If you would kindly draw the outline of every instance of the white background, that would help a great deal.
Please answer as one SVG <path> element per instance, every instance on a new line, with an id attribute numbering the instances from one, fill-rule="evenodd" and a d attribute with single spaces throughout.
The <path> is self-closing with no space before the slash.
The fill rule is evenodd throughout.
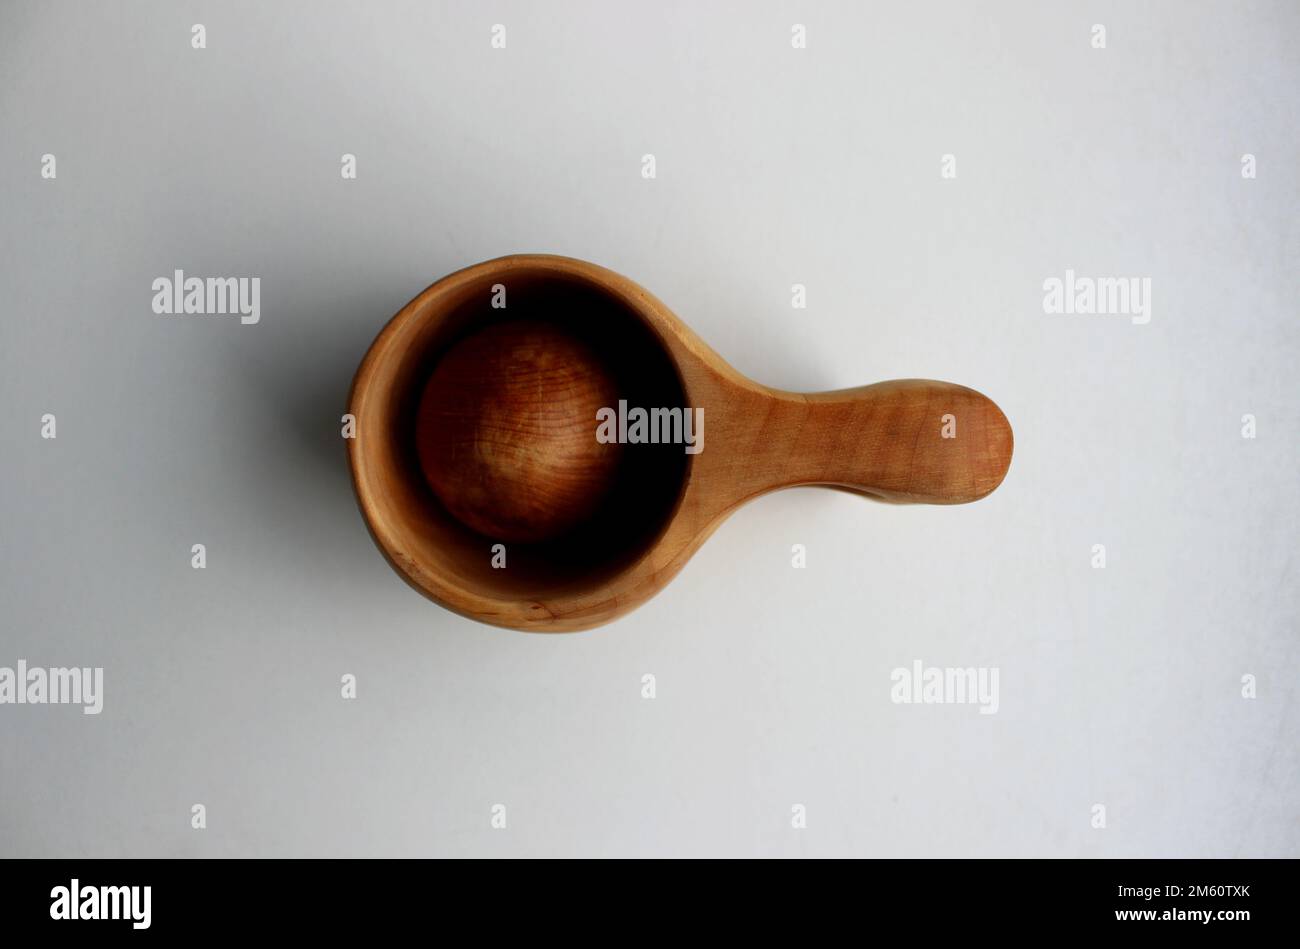
<path id="1" fill-rule="evenodd" d="M 1300 9 L 1295 3 L 950 3 L 5 3 L 0 9 L 0 437 L 0 664 L 104 666 L 105 708 L 97 718 L 68 707 L 0 705 L 0 855 L 590 855 L 1169 856 L 1300 855 L 1298 318 Z M 741 371 L 780 388 L 819 390 L 916 375 L 965 383 L 994 397 L 1014 424 L 1017 451 L 1007 481 L 988 499 L 966 507 L 891 507 L 823 489 L 773 494 L 738 512 L 662 594 L 622 621 L 581 635 L 533 636 L 472 624 L 418 597 L 375 551 L 352 499 L 338 426 L 352 372 L 385 319 L 436 277 L 482 259 L 525 250 L 586 257 L 642 282 Z M 153 315 L 151 281 L 178 268 L 192 275 L 262 277 L 262 321 Z M 1000 710 L 891 704 L 890 671 L 913 662 L 1000 668 Z M 1152 318 L 1044 315 L 1042 281 L 1065 273 L 1152 278 Z M 207 544 L 208 569 L 190 569 L 191 544 Z M 341 154 L 357 155 L 358 180 L 340 178 Z M 39 437 L 43 413 L 58 415 L 57 440 Z M 808 309 L 791 309 L 791 284 L 807 285 Z M 342 674 L 358 676 L 358 699 L 340 698 Z M 207 806 L 208 829 L 190 829 L 192 804 Z M 57 155 L 57 180 L 40 178 L 42 154 Z M 807 24 L 807 49 L 791 48 L 791 24 Z M 207 49 L 191 49 L 191 24 L 206 25 Z M 490 48 L 492 24 L 507 26 L 507 49 Z M 1257 156 L 1258 179 L 1241 178 L 1242 154 Z M 807 807 L 807 830 L 791 829 L 791 805 Z M 495 803 L 508 806 L 508 828 L 489 827 Z M 641 699 L 642 674 L 657 676 L 657 699 Z M 957 179 L 939 177 L 943 154 L 956 155 Z M 1092 24 L 1107 26 L 1107 49 L 1091 48 Z M 641 178 L 642 154 L 657 156 L 657 179 Z M 1258 417 L 1258 438 L 1240 437 L 1244 413 Z M 791 569 L 794 543 L 807 546 L 808 568 Z M 1246 673 L 1258 677 L 1258 699 L 1240 695 Z"/>

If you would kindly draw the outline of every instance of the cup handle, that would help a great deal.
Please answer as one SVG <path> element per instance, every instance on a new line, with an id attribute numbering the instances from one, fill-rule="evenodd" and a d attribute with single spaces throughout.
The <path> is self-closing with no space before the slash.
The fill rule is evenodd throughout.
<path id="1" fill-rule="evenodd" d="M 812 484 L 840 487 L 888 501 L 911 503 L 954 504 L 979 500 L 999 486 L 1008 471 L 1013 450 L 1012 428 L 995 402 L 975 390 L 947 382 L 907 379 L 836 391 L 806 394 L 774 392 L 775 402 L 755 440 L 754 470 L 766 471 L 770 481 L 763 489 Z"/>

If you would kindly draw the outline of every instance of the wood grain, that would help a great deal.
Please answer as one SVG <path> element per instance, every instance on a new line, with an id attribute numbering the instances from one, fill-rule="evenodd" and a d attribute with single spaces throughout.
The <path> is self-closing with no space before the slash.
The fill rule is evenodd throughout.
<path id="1" fill-rule="evenodd" d="M 464 524 L 494 540 L 534 544 L 561 536 L 591 518 L 612 489 L 621 455 L 621 444 L 598 442 L 594 435 L 596 413 L 619 401 L 614 378 L 592 349 L 554 325 L 543 321 L 515 321 L 492 325 L 455 345 L 436 366 L 423 394 L 417 418 L 416 442 L 423 472 L 445 507 Z"/>

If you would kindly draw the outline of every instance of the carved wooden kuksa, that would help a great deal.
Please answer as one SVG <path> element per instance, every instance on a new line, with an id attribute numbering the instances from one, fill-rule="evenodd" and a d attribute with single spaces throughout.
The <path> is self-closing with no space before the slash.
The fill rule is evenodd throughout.
<path id="1" fill-rule="evenodd" d="M 778 390 L 751 381 L 728 365 L 657 299 L 629 279 L 587 262 L 548 255 L 519 255 L 489 261 L 449 275 L 426 289 L 392 319 L 372 345 L 355 377 L 348 410 L 357 421 L 348 452 L 358 502 L 374 539 L 391 564 L 413 587 L 448 608 L 480 621 L 525 630 L 570 632 L 603 624 L 637 607 L 664 587 L 724 518 L 746 501 L 781 487 L 828 484 L 887 501 L 951 504 L 978 500 L 997 488 L 1009 468 L 1013 442 L 1010 424 L 997 406 L 980 392 L 952 383 L 908 379 L 812 395 Z"/>

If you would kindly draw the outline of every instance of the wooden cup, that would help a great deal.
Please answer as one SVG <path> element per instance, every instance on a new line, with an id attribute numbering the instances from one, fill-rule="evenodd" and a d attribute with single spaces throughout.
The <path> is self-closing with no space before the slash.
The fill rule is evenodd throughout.
<path id="1" fill-rule="evenodd" d="M 354 379 L 348 411 L 356 418 L 355 436 L 347 444 L 357 500 L 373 538 L 394 569 L 417 590 L 449 609 L 487 623 L 529 631 L 575 631 L 609 622 L 643 603 L 663 587 L 726 517 L 746 501 L 773 490 L 796 485 L 829 485 L 886 501 L 949 504 L 978 500 L 997 488 L 1008 470 L 1014 444 L 1010 424 L 992 400 L 964 386 L 927 380 L 899 380 L 811 395 L 778 390 L 754 382 L 733 369 L 651 294 L 627 278 L 590 263 L 554 255 L 515 255 L 482 263 L 446 276 L 422 292 L 390 321 L 371 346 Z M 563 535 L 529 543 L 506 542 L 477 532 L 453 515 L 425 477 L 416 440 L 421 395 L 442 358 L 477 332 L 509 320 L 536 320 L 567 333 L 607 369 L 619 398 L 632 408 L 703 411 L 702 450 L 690 454 L 685 443 L 627 443 L 598 509 Z M 523 405 L 520 412 L 535 420 L 544 407 Z M 466 477 L 482 479 L 479 468 L 466 464 Z M 592 438 L 597 438 L 598 419 L 590 419 Z"/>

